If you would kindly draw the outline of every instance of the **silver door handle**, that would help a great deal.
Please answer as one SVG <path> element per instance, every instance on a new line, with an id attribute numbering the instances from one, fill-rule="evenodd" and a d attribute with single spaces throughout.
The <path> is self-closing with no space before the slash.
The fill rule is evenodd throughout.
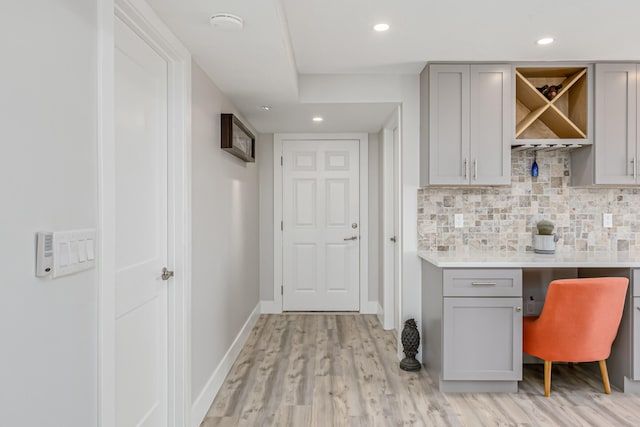
<path id="1" fill-rule="evenodd" d="M 389 239 L 389 240 L 395 243 L 397 239 L 396 240 L 396 236 L 394 236 Z"/>
<path id="2" fill-rule="evenodd" d="M 344 241 L 348 241 L 357 240 L 358 238 L 358 236 L 351 236 L 353 237 L 345 238 L 344 237 Z"/>
<path id="3" fill-rule="evenodd" d="M 463 164 L 463 176 L 466 181 L 467 178 L 467 160 L 465 157 Z"/>
<path id="4" fill-rule="evenodd" d="M 478 170 L 478 161 L 476 160 L 474 160 L 474 175 L 473 179 L 476 180 L 477 180 Z"/>
<path id="5" fill-rule="evenodd" d="M 171 271 L 169 270 L 165 267 L 163 267 L 162 272 L 161 278 L 165 281 L 170 279 L 170 278 L 174 276 L 174 271 Z"/>

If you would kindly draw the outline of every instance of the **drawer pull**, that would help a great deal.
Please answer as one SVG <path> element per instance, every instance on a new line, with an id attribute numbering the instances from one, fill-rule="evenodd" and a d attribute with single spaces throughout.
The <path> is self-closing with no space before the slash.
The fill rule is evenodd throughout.
<path id="1" fill-rule="evenodd" d="M 498 284 L 495 282 L 471 282 L 471 285 L 474 286 L 495 286 Z"/>

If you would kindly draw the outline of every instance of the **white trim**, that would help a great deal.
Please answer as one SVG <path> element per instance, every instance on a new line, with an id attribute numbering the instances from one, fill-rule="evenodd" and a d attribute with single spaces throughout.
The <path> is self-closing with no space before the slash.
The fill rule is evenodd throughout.
<path id="1" fill-rule="evenodd" d="M 169 228 L 168 267 L 178 272 L 168 289 L 168 353 L 168 427 L 188 426 L 191 411 L 190 301 L 191 283 L 191 57 L 187 50 L 145 2 L 140 0 L 101 0 L 98 16 L 99 34 L 98 139 L 98 170 L 99 199 L 98 204 L 100 251 L 99 283 L 98 354 L 98 424 L 102 427 L 115 426 L 115 295 L 114 232 L 115 228 L 114 149 L 113 57 L 114 53 L 113 18 L 118 16 L 157 51 L 169 64 L 168 73 L 169 161 L 168 166 L 170 218 Z"/>
<path id="2" fill-rule="evenodd" d="M 115 195 L 110 168 L 114 163 L 114 37 L 113 31 L 114 7 L 114 0 L 99 0 L 97 22 L 98 26 L 97 85 L 97 160 L 98 206 L 97 247 L 98 303 L 98 377 L 97 381 L 98 391 L 98 427 L 115 427 L 115 356 L 112 351 L 115 347 L 115 289 L 113 285 L 115 281 L 115 261 L 113 239 L 105 236 L 113 236 L 115 232 L 115 218 L 113 210 L 105 210 L 103 206 L 114 206 Z"/>
<path id="3" fill-rule="evenodd" d="M 279 306 L 275 301 L 261 301 L 261 313 L 264 314 L 281 314 L 282 312 L 282 307 L 281 302 Z"/>
<path id="4" fill-rule="evenodd" d="M 213 402 L 225 379 L 242 349 L 254 326 L 259 318 L 261 310 L 261 303 L 259 302 L 254 309 L 219 364 L 216 368 L 199 395 L 194 402 L 191 414 L 191 422 L 190 426 L 195 427 L 199 426 L 206 416 Z"/>
<path id="5" fill-rule="evenodd" d="M 282 297 L 281 290 L 283 274 L 282 243 L 281 221 L 283 216 L 282 207 L 282 195 L 283 183 L 281 161 L 283 140 L 359 140 L 360 232 L 360 264 L 359 268 L 360 312 L 364 314 L 375 314 L 377 310 L 377 301 L 370 302 L 368 293 L 368 265 L 369 261 L 368 236 L 369 217 L 368 212 L 368 177 L 369 173 L 368 160 L 368 133 L 347 133 L 343 134 L 274 134 L 273 151 L 273 179 L 274 221 L 273 225 L 274 235 L 274 280 L 273 285 L 274 301 L 263 301 L 264 307 L 270 309 L 269 313 L 282 313 Z"/>
<path id="6" fill-rule="evenodd" d="M 381 304 L 378 301 L 377 308 L 377 316 L 380 323 L 383 327 L 385 330 L 384 325 L 384 310 Z"/>
<path id="7" fill-rule="evenodd" d="M 378 301 L 368 301 L 362 305 L 360 311 L 361 314 L 377 314 L 379 305 Z"/>
<path id="8" fill-rule="evenodd" d="M 377 301 L 372 304 L 369 300 L 369 279 L 368 275 L 369 271 L 369 183 L 369 158 L 368 154 L 369 148 L 368 134 L 360 134 L 360 151 L 360 166 L 359 170 L 360 174 L 360 252 L 360 278 L 359 282 L 360 292 L 360 313 L 367 314 L 375 314 L 377 311 Z"/>
<path id="9" fill-rule="evenodd" d="M 401 110 L 399 106 L 383 127 L 383 141 L 381 149 L 383 154 L 382 173 L 383 196 L 381 206 L 383 226 L 383 234 L 381 238 L 383 255 L 383 274 L 382 281 L 384 301 L 383 299 L 384 319 L 383 326 L 385 330 L 395 329 L 396 321 L 399 328 L 402 324 L 401 319 L 401 297 L 395 293 L 395 286 L 401 287 L 402 253 L 401 255 L 402 242 L 401 185 L 402 165 L 400 161 L 401 155 L 400 149 L 402 142 L 401 127 Z M 393 135 L 393 129 L 397 129 L 398 143 L 394 144 Z M 394 234 L 396 238 L 395 244 L 389 244 L 388 240 Z M 393 276 L 387 273 L 393 269 Z M 392 187 L 395 181 L 396 187 Z M 394 318 L 397 313 L 398 319 Z"/>

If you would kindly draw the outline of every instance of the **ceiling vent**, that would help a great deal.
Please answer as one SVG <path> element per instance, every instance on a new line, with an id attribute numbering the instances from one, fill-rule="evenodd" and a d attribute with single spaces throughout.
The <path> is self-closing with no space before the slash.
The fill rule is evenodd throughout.
<path id="1" fill-rule="evenodd" d="M 239 31 L 243 29 L 243 19 L 235 15 L 224 13 L 215 14 L 210 17 L 210 23 L 213 28 L 219 29 L 225 31 Z"/>

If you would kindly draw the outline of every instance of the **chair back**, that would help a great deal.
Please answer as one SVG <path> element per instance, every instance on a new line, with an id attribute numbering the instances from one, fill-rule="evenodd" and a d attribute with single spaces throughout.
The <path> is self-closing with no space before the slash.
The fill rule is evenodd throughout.
<path id="1" fill-rule="evenodd" d="M 542 313 L 536 322 L 540 332 L 544 331 L 545 341 L 545 360 L 573 362 L 584 362 L 604 360 L 608 358 L 621 321 L 628 284 L 628 278 L 604 277 L 602 278 L 583 278 L 555 280 L 550 283 Z"/>

